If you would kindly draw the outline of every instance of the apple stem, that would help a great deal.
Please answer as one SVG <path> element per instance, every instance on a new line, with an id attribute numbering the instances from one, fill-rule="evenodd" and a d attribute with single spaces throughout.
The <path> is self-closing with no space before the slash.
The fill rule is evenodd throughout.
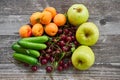
<path id="1" fill-rule="evenodd" d="M 81 64 L 84 62 L 80 61 L 78 62 Z"/>
<path id="2" fill-rule="evenodd" d="M 72 8 L 76 10 L 78 11 L 76 12 L 81 12 L 82 10 L 83 9 L 76 7 L 78 8 Z"/>
<path id="3" fill-rule="evenodd" d="M 89 35 L 89 33 L 86 33 L 85 36 L 88 37 Z"/>

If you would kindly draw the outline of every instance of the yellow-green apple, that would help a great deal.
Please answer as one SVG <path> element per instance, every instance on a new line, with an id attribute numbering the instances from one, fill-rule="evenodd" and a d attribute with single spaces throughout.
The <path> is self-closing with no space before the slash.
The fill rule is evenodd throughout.
<path id="1" fill-rule="evenodd" d="M 71 58 L 73 66 L 77 69 L 80 70 L 86 70 L 90 68 L 94 63 L 95 59 L 94 53 L 90 47 L 86 46 L 79 46 L 73 53 Z"/>
<path id="2" fill-rule="evenodd" d="M 68 20 L 72 25 L 77 26 L 78 26 L 83 23 L 87 21 L 89 17 L 89 13 L 88 10 L 85 5 L 81 4 L 73 4 L 68 10 L 67 12 Z"/>
<path id="3" fill-rule="evenodd" d="M 78 27 L 78 28 L 76 32 L 76 38 L 79 43 L 84 45 L 91 46 L 95 44 L 98 40 L 99 36 L 99 31 L 97 27 L 94 23 L 90 22 L 85 22 L 87 23 L 84 23 Z"/>

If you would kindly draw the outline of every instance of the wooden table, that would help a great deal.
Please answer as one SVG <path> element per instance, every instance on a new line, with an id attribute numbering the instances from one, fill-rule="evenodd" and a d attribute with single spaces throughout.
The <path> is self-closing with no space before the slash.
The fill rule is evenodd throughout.
<path id="1" fill-rule="evenodd" d="M 0 80 L 120 80 L 120 0 L 0 0 Z M 10 62 L 14 60 L 12 57 L 13 50 L 11 48 L 11 44 L 19 39 L 18 30 L 21 26 L 28 23 L 29 22 L 29 18 L 32 13 L 36 11 L 42 11 L 43 9 L 44 8 L 48 6 L 52 6 L 56 8 L 58 12 L 65 13 L 71 5 L 77 3 L 81 3 L 85 4 L 88 8 L 90 13 L 90 16 L 89 21 L 91 21 L 95 23 L 98 27 L 100 32 L 100 37 L 98 43 L 92 47 L 91 47 L 95 53 L 96 59 L 95 64 L 88 70 L 84 71 L 80 71 L 73 69 L 68 70 L 61 72 L 60 73 L 56 71 L 50 74 L 46 73 L 46 72 L 43 66 L 41 69 L 40 67 L 38 71 L 34 73 L 30 71 L 30 69 L 25 67 L 24 68 L 22 64 L 12 63 Z"/>

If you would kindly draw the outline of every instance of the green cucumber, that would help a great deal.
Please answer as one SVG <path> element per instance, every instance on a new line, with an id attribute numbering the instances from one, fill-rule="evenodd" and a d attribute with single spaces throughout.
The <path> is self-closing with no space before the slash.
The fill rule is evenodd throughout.
<path id="1" fill-rule="evenodd" d="M 20 39 L 22 40 L 35 43 L 43 43 L 47 42 L 49 38 L 47 37 L 49 36 L 37 36 L 39 37 L 34 37 L 24 38 Z"/>
<path id="2" fill-rule="evenodd" d="M 37 59 L 37 58 L 32 57 L 27 55 L 25 55 L 21 53 L 15 53 L 17 52 L 13 53 L 13 58 L 19 61 L 24 62 L 31 65 L 38 65 L 39 63 Z"/>
<path id="3" fill-rule="evenodd" d="M 28 49 L 38 50 L 42 50 L 47 48 L 47 45 L 42 43 L 34 43 L 21 40 L 19 40 L 18 43 L 21 47 Z"/>
<path id="4" fill-rule="evenodd" d="M 15 42 L 12 46 L 12 49 L 17 52 L 20 53 L 26 54 L 31 56 L 34 57 L 39 57 L 40 56 L 40 52 L 36 50 L 29 49 L 25 49 L 21 47 L 21 46 L 16 43 Z"/>
<path id="5" fill-rule="evenodd" d="M 17 52 L 20 53 L 26 54 L 27 52 L 27 50 L 23 48 L 19 45 L 16 43 L 15 43 L 12 45 L 12 49 Z"/>
<path id="6" fill-rule="evenodd" d="M 29 53 L 27 53 L 31 55 L 30 56 L 38 58 L 40 56 L 40 52 L 36 50 L 28 50 Z"/>

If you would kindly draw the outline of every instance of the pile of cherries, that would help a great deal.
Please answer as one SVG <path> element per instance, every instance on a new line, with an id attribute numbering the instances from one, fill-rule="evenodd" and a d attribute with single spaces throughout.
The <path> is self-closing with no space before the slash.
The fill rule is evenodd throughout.
<path id="1" fill-rule="evenodd" d="M 71 58 L 73 51 L 77 48 L 79 44 L 76 40 L 75 35 L 77 27 L 76 27 L 69 25 L 63 25 L 65 26 L 61 26 L 59 29 L 57 34 L 55 35 L 57 36 L 51 37 L 50 37 L 49 41 L 46 43 L 48 47 L 46 48 L 48 49 L 42 50 L 40 52 L 41 56 L 38 59 L 41 65 L 46 65 L 46 72 L 51 72 L 56 69 L 59 71 L 62 71 L 69 68 L 71 66 L 72 66 Z M 33 66 L 31 67 L 32 71 L 37 71 L 38 67 L 37 69 L 37 66 Z"/>

